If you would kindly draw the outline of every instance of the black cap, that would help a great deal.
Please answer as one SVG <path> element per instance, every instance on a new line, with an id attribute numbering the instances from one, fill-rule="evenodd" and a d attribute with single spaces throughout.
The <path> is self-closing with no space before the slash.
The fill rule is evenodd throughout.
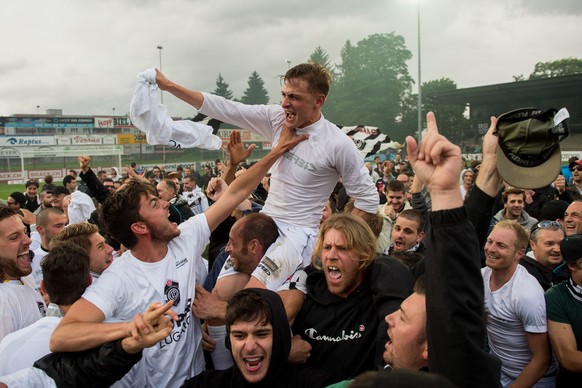
<path id="1" fill-rule="evenodd" d="M 39 188 L 39 184 L 37 180 L 32 179 L 28 180 L 25 184 L 25 188 L 29 187 L 30 185 L 34 185 L 38 188 Z"/>
<path id="2" fill-rule="evenodd" d="M 69 195 L 70 193 L 70 191 L 66 188 L 63 186 L 57 186 L 52 192 L 53 195 L 58 196 L 62 194 Z"/>
<path id="3" fill-rule="evenodd" d="M 567 262 L 572 263 L 576 261 L 582 257 L 582 235 L 576 234 L 577 235 L 568 236 L 563 239 L 560 245 L 560 248 L 563 259 Z"/>
<path id="4" fill-rule="evenodd" d="M 14 192 L 10 194 L 10 197 L 14 199 L 15 201 L 19 203 L 21 207 L 24 207 L 26 203 L 26 198 L 24 194 L 20 192 Z"/>

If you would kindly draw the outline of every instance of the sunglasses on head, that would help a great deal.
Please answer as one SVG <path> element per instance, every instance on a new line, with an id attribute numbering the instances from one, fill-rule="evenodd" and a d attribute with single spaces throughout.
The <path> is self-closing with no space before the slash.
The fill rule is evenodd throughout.
<path id="1" fill-rule="evenodd" d="M 562 229 L 562 225 L 557 221 L 541 221 L 532 227 L 531 232 L 532 233 L 538 229 L 553 229 L 555 230 Z"/>

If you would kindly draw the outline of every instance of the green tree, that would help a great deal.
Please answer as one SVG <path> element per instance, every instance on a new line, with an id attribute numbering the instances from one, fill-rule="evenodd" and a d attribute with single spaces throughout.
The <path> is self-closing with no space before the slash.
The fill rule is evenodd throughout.
<path id="1" fill-rule="evenodd" d="M 233 93 L 229 88 L 229 84 L 225 82 L 225 81 L 221 74 L 219 73 L 216 83 L 216 88 L 212 93 L 216 95 L 221 96 L 227 99 L 232 100 L 233 98 Z"/>
<path id="2" fill-rule="evenodd" d="M 353 125 L 362 124 L 379 127 L 385 133 L 391 134 L 396 118 L 401 116 L 401 107 L 403 99 L 410 91 L 412 83 L 406 62 L 413 56 L 406 47 L 403 37 L 394 33 L 389 34 L 375 34 L 367 37 L 353 46 L 350 41 L 346 42 L 341 52 L 342 63 L 338 67 L 340 71 L 336 82 L 324 107 L 327 118 L 340 125 Z"/>
<path id="3" fill-rule="evenodd" d="M 458 143 L 468 134 L 473 135 L 468 131 L 469 125 L 468 119 L 464 116 L 465 108 L 464 104 L 453 104 L 443 102 L 439 97 L 439 93 L 456 90 L 457 86 L 455 82 L 447 77 L 422 83 L 422 128 L 426 128 L 426 113 L 430 111 L 434 112 L 438 122 L 440 132 L 452 141 Z M 403 112 L 398 132 L 399 135 L 405 135 L 413 133 L 415 138 L 418 126 L 418 103 L 417 94 L 411 94 L 404 99 L 403 108 Z"/>
<path id="4" fill-rule="evenodd" d="M 255 70 L 251 75 L 248 80 L 248 86 L 243 95 L 240 102 L 247 104 L 269 104 L 269 98 L 268 93 L 264 86 L 264 82 L 260 76 Z"/>
<path id="5" fill-rule="evenodd" d="M 330 61 L 329 55 L 327 53 L 322 47 L 318 45 L 310 56 L 307 62 L 312 62 L 317 63 L 325 67 L 329 71 L 332 76 L 332 80 L 335 79 L 335 70 L 333 65 Z"/>
<path id="6" fill-rule="evenodd" d="M 546 62 L 539 62 L 535 65 L 534 72 L 529 75 L 530 80 L 543 78 L 547 78 L 570 75 L 577 74 L 582 74 L 582 59 L 574 58 L 570 57 L 554 61 Z"/>

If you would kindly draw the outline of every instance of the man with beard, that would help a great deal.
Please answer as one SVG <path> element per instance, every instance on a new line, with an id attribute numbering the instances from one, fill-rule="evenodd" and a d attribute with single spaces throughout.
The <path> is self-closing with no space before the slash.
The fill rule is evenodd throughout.
<path id="1" fill-rule="evenodd" d="M 377 213 L 383 220 L 382 230 L 378 238 L 377 245 L 377 252 L 383 252 L 388 249 L 392 243 L 392 232 L 396 220 L 400 213 L 407 209 L 412 209 L 411 205 L 406 201 L 405 188 L 404 184 L 397 180 L 391 180 L 385 187 L 386 203 L 382 205 L 379 205 Z"/>
<path id="2" fill-rule="evenodd" d="M 370 228 L 362 219 L 351 214 L 335 213 L 320 226 L 320 233 L 313 255 L 313 267 L 319 269 L 308 275 L 305 283 L 295 287 L 307 290 L 304 303 L 293 324 L 293 332 L 302 338 L 293 342 L 311 350 L 305 360 L 308 366 L 325 371 L 336 381 L 352 378 L 363 372 L 374 369 L 375 365 L 382 363 L 382 355 L 387 339 L 387 327 L 384 317 L 397 310 L 403 300 L 411 294 L 414 281 L 410 270 L 396 259 L 388 256 L 377 256 L 375 252 L 375 236 Z M 300 341 L 307 341 L 308 346 Z"/>
<path id="3" fill-rule="evenodd" d="M 0 207 L 0 340 L 6 335 L 29 325 L 41 318 L 45 313 L 45 305 L 39 293 L 35 292 L 33 279 L 27 276 L 32 273 L 31 260 L 31 254 L 29 247 L 31 241 L 25 232 L 25 227 L 20 217 L 12 209 L 5 207 Z"/>
<path id="4" fill-rule="evenodd" d="M 501 220 L 515 220 L 526 229 L 529 230 L 537 223 L 537 219 L 532 217 L 524 210 L 525 204 L 526 194 L 525 190 L 514 188 L 509 188 L 503 192 L 502 199 L 504 206 L 493 218 L 491 226 L 493 226 Z"/>
<path id="5" fill-rule="evenodd" d="M 389 248 L 386 249 L 385 253 L 390 255 L 394 253 L 400 253 L 409 251 L 418 253 L 424 256 L 425 248 L 422 242 L 422 239 L 424 235 L 424 220 L 422 215 L 419 211 L 412 209 L 408 209 L 400 213 L 396 219 L 392 232 L 392 243 Z"/>
<path id="6" fill-rule="evenodd" d="M 184 380 L 197 375 L 204 370 L 200 321 L 190 313 L 196 285 L 203 281 L 205 270 L 201 257 L 209 239 L 210 234 L 257 186 L 261 178 L 283 154 L 308 136 L 295 136 L 295 130 L 284 128 L 279 142 L 265 157 L 244 174 L 235 180 L 207 212 L 193 217 L 179 225 L 169 221 L 169 203 L 157 197 L 156 189 L 148 183 L 128 182 L 106 200 L 100 211 L 100 217 L 110 235 L 129 249 L 114 262 L 71 308 L 51 337 L 51 351 L 79 351 L 89 349 L 134 333 L 136 329 L 130 322 L 136 314 L 146 310 L 149 303 L 157 301 L 167 302 L 173 301 L 173 309 L 179 317 L 170 335 L 145 354 L 143 360 L 124 377 L 124 382 L 139 385 L 173 387 L 181 385 Z M 117 323 L 102 323 L 112 316 L 123 322 Z"/>

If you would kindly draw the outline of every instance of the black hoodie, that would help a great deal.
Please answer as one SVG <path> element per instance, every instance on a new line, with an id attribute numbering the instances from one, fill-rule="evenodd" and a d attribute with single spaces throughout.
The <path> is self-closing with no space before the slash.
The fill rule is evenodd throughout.
<path id="1" fill-rule="evenodd" d="M 217 387 L 308 387 L 325 387 L 328 382 L 322 372 L 316 371 L 301 365 L 292 364 L 287 361 L 291 347 L 291 334 L 284 307 L 280 297 L 275 292 L 263 289 L 246 289 L 259 295 L 266 300 L 271 309 L 273 333 L 273 342 L 270 362 L 267 374 L 263 380 L 257 383 L 250 383 L 246 381 L 236 365 L 226 370 L 221 371 L 215 370 L 205 371 L 184 383 L 183 387 L 206 387 L 210 388 Z M 230 349 L 229 333 L 227 333 L 226 346 Z"/>

